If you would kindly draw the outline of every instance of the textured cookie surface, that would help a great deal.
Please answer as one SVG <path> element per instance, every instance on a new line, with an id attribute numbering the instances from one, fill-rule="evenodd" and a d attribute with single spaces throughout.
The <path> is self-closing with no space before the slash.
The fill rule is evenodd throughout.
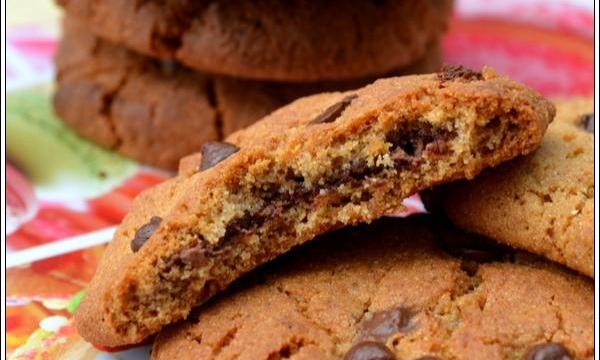
<path id="1" fill-rule="evenodd" d="M 54 98 L 56 114 L 82 136 L 108 148 L 114 149 L 122 154 L 148 164 L 174 170 L 180 158 L 200 150 L 201 145 L 209 141 L 219 140 L 233 132 L 249 125 L 276 109 L 302 96 L 325 91 L 344 90 L 362 86 L 374 80 L 368 79 L 340 82 L 301 84 L 291 84 L 242 80 L 204 75 L 190 70 L 169 61 L 160 62 L 139 55 L 91 35 L 85 25 L 68 19 L 65 24 L 65 35 L 59 47 L 56 60 L 58 86 Z M 439 70 L 441 62 L 440 47 L 436 44 L 427 51 L 424 57 L 408 67 L 395 71 L 393 75 L 419 73 L 430 73 Z"/>
<path id="2" fill-rule="evenodd" d="M 203 143 L 219 139 L 218 114 L 207 91 L 212 81 L 203 75 L 149 60 L 145 61 L 140 57 L 107 42 L 99 40 L 76 22 L 65 21 L 65 36 L 61 42 L 55 58 L 57 73 L 57 88 L 53 101 L 57 115 L 83 137 L 142 162 L 165 168 L 174 168 L 180 157 L 199 150 Z"/>
<path id="3" fill-rule="evenodd" d="M 383 79 L 363 88 L 343 93 L 328 93 L 302 98 L 268 116 L 245 130 L 232 134 L 225 143 L 207 143 L 200 155 L 187 158 L 178 177 L 146 192 L 136 201 L 117 231 L 75 316 L 79 333 L 89 341 L 108 347 L 138 342 L 170 323 L 186 317 L 194 305 L 201 303 L 225 288 L 234 280 L 259 265 L 318 235 L 344 225 L 369 222 L 401 206 L 402 200 L 415 192 L 452 180 L 475 177 L 482 169 L 535 150 L 554 115 L 553 105 L 528 88 L 485 69 L 481 73 L 455 67 L 438 74 Z"/>
<path id="4" fill-rule="evenodd" d="M 145 0 L 141 1 L 115 0 L 96 1 L 90 0 L 57 0 L 66 10 L 67 16 L 85 22 L 98 35 L 114 42 L 160 59 L 174 59 L 192 68 L 206 72 L 252 79 L 302 82 L 359 78 L 386 74 L 395 69 L 406 66 L 423 57 L 429 45 L 438 41 L 446 27 L 452 5 L 450 0 L 367 1 L 349 2 L 340 0 L 330 1 L 299 0 L 282 2 L 278 0 L 243 1 L 219 0 L 206 1 L 186 0 Z"/>
<path id="5" fill-rule="evenodd" d="M 181 359 L 368 359 L 592 359 L 594 348 L 594 290 L 592 281 L 534 256 L 506 251 L 455 232 L 449 237 L 442 225 L 422 214 L 408 219 L 382 219 L 368 226 L 341 230 L 318 239 L 314 242 L 260 269 L 223 296 L 192 314 L 188 320 L 159 334 L 153 346 L 152 360 Z M 568 355 L 563 357 L 542 357 L 552 351 Z M 381 353 L 386 357 L 372 357 Z"/>
<path id="6" fill-rule="evenodd" d="M 512 161 L 492 170 L 485 172 L 472 181 L 447 185 L 433 194 L 429 207 L 442 209 L 456 225 L 469 231 L 482 234 L 514 247 L 528 250 L 566 265 L 589 276 L 594 276 L 594 134 L 593 99 L 558 100 L 556 119 L 549 128 L 539 149 L 529 156 Z"/>

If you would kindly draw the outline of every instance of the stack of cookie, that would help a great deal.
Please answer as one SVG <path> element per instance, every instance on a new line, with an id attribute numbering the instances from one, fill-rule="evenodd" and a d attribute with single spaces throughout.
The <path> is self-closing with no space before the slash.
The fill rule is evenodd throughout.
<path id="1" fill-rule="evenodd" d="M 439 40 L 446 28 L 452 5 L 452 0 L 364 1 L 291 1 L 265 0 L 258 1 L 130 0 L 57 0 L 65 10 L 64 35 L 56 56 L 57 86 L 54 102 L 57 115 L 82 136 L 139 161 L 173 170 L 182 156 L 198 151 L 204 143 L 220 140 L 237 130 L 245 127 L 277 108 L 299 97 L 323 91 L 344 90 L 362 86 L 384 75 L 435 72 L 440 64 Z"/>

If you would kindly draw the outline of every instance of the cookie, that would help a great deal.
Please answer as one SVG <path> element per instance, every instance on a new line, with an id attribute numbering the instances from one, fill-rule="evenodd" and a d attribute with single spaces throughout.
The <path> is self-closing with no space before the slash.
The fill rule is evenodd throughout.
<path id="1" fill-rule="evenodd" d="M 172 62 L 161 62 L 144 57 L 91 35 L 82 24 L 69 20 L 65 24 L 65 33 L 56 55 L 57 87 L 54 97 L 54 105 L 57 115 L 80 135 L 96 143 L 144 163 L 167 169 L 175 169 L 180 158 L 191 153 L 199 151 L 202 144 L 210 141 L 221 140 L 225 136 L 249 125 L 276 109 L 300 97 L 317 92 L 350 89 L 366 85 L 375 79 L 368 79 L 340 82 L 301 84 L 287 84 L 236 79 L 211 76 L 192 71 Z M 440 45 L 435 44 L 419 62 L 394 73 L 428 73 L 438 71 L 441 65 Z"/>
<path id="2" fill-rule="evenodd" d="M 415 62 L 424 56 L 428 47 L 439 40 L 447 25 L 452 6 L 452 0 L 366 1 L 316 1 L 304 0 L 289 2 L 273 0 L 248 1 L 230 0 L 196 1 L 192 0 L 144 1 L 112 0 L 103 1 L 81 0 L 56 0 L 64 8 L 68 17 L 84 22 L 96 35 L 155 58 L 176 60 L 194 69 L 209 73 L 262 80 L 304 82 L 358 78 L 382 75 Z"/>
<path id="3" fill-rule="evenodd" d="M 529 156 L 515 160 L 483 173 L 474 180 L 445 186 L 424 197 L 429 209 L 442 211 L 458 226 L 469 231 L 479 233 L 516 248 L 527 250 L 561 263 L 589 276 L 594 276 L 594 108 L 593 99 L 584 99 L 557 101 L 557 117 L 549 128 L 539 149 Z"/>
<path id="4" fill-rule="evenodd" d="M 152 360 L 185 359 L 379 359 L 594 359 L 594 286 L 592 281 L 551 263 L 527 254 L 514 254 L 490 245 L 481 248 L 481 242 L 465 234 L 453 233 L 451 238 L 462 240 L 460 246 L 446 243 L 445 235 L 431 231 L 445 226 L 424 215 L 402 219 L 382 219 L 368 226 L 339 230 L 281 258 L 245 278 L 223 296 L 192 314 L 187 321 L 162 331 L 153 343 Z"/>
<path id="5" fill-rule="evenodd" d="M 160 330 L 164 325 L 186 317 L 192 307 L 205 301 L 248 271 L 302 243 L 340 226 L 371 221 L 399 208 L 403 199 L 418 191 L 459 178 L 472 178 L 485 168 L 536 149 L 554 113 L 553 105 L 533 91 L 486 68 L 480 74 L 451 66 L 444 73 L 383 79 L 361 89 L 340 93 L 326 93 L 302 98 L 278 110 L 246 129 L 232 134 L 225 143 L 206 143 L 193 171 L 184 171 L 181 175 L 146 192 L 135 201 L 105 253 L 75 317 L 79 333 L 90 342 L 107 346 L 135 343 Z"/>
<path id="6" fill-rule="evenodd" d="M 53 101 L 56 114 L 80 135 L 102 146 L 113 149 L 124 155 L 145 163 L 164 168 L 174 168 L 182 156 L 199 150 L 203 143 L 219 139 L 218 114 L 207 90 L 212 86 L 209 78 L 201 74 L 183 70 L 168 64 L 144 59 L 107 42 L 98 40 L 76 22 L 65 21 L 65 35 L 59 46 L 55 59 L 57 76 L 57 86 Z"/>

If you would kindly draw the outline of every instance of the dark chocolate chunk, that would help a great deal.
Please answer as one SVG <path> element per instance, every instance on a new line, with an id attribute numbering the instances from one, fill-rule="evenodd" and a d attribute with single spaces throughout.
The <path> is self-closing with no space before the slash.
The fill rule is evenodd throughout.
<path id="1" fill-rule="evenodd" d="M 339 186 L 344 183 L 355 183 L 376 175 L 384 168 L 378 165 L 370 167 L 364 160 L 360 160 L 353 163 L 348 167 L 335 167 L 335 172 L 327 176 L 323 180 L 323 184 L 326 186 L 320 190 L 324 190 L 328 188 Z M 302 189 L 297 195 L 301 195 L 303 190 Z"/>
<path id="2" fill-rule="evenodd" d="M 592 133 L 593 135 L 595 128 L 595 124 L 594 113 L 588 113 L 590 114 L 585 114 L 580 116 L 580 122 L 579 127 L 583 129 L 588 132 Z"/>
<path id="3" fill-rule="evenodd" d="M 194 267 L 201 267 L 207 263 L 207 253 L 206 249 L 199 245 L 190 248 L 182 250 L 178 256 L 181 261 L 185 264 Z"/>
<path id="4" fill-rule="evenodd" d="M 232 239 L 238 235 L 247 233 L 253 228 L 257 228 L 261 226 L 267 219 L 267 215 L 262 215 L 271 210 L 268 204 L 266 207 L 253 214 L 249 213 L 246 213 L 240 217 L 231 220 L 228 224 L 226 228 L 225 235 L 223 236 L 220 244 L 223 245 L 227 243 Z"/>
<path id="5" fill-rule="evenodd" d="M 390 157 L 393 162 L 396 169 L 401 169 L 409 165 L 418 163 L 422 154 L 424 147 L 424 142 L 417 138 L 413 141 L 400 142 L 394 145 L 393 149 L 391 152 Z"/>
<path id="6" fill-rule="evenodd" d="M 560 344 L 556 343 L 543 343 L 545 344 L 540 344 L 533 347 L 527 352 L 523 359 L 526 360 L 573 360 L 573 357 L 571 357 L 566 348 Z"/>
<path id="7" fill-rule="evenodd" d="M 396 168 L 400 168 L 410 164 L 418 163 L 419 160 L 424 154 L 430 156 L 445 155 L 450 149 L 448 142 L 457 135 L 444 129 L 435 128 L 429 123 L 422 122 L 418 124 L 410 124 L 394 130 L 387 134 L 386 141 L 391 143 L 390 156 L 394 163 Z"/>
<path id="8" fill-rule="evenodd" d="M 360 179 L 364 177 L 365 174 L 369 172 L 369 167 L 366 161 L 362 160 L 352 164 L 349 170 L 349 177 L 356 179 Z"/>
<path id="9" fill-rule="evenodd" d="M 177 266 L 178 267 L 186 265 L 190 265 L 192 267 L 201 267 L 207 264 L 210 258 L 223 253 L 228 250 L 225 248 L 216 246 L 206 242 L 201 236 L 197 244 L 194 246 L 183 249 L 176 253 L 167 260 L 165 264 L 166 269 Z"/>
<path id="10" fill-rule="evenodd" d="M 427 154 L 434 155 L 443 155 L 449 152 L 449 148 L 447 141 L 443 136 L 438 136 L 434 141 L 430 143 L 426 146 L 425 151 Z"/>
<path id="11" fill-rule="evenodd" d="M 357 95 L 353 94 L 345 97 L 340 101 L 331 106 L 318 116 L 309 122 L 309 125 L 328 123 L 335 121 L 350 104 L 353 100 L 357 98 Z"/>
<path id="12" fill-rule="evenodd" d="M 240 148 L 232 144 L 225 142 L 210 142 L 203 145 L 201 150 L 202 156 L 201 163 L 199 167 L 199 171 L 203 171 L 212 167 L 240 150 Z"/>
<path id="13" fill-rule="evenodd" d="M 134 238 L 131 242 L 131 248 L 133 252 L 137 252 L 145 243 L 152 235 L 158 228 L 162 220 L 163 219 L 157 216 L 153 216 L 150 221 L 139 228 L 136 232 Z"/>
<path id="14" fill-rule="evenodd" d="M 477 80 L 481 80 L 484 78 L 480 72 L 476 72 L 464 66 L 460 65 L 444 65 L 440 72 L 437 75 L 438 80 L 441 82 L 451 81 L 457 79 L 461 79 L 469 81 Z"/>
<path id="15" fill-rule="evenodd" d="M 437 134 L 434 139 L 432 135 L 427 135 L 424 137 L 416 137 L 405 140 L 401 140 L 394 144 L 394 148 L 391 154 L 391 158 L 394 163 L 396 168 L 402 167 L 408 164 L 417 162 L 418 160 L 423 154 L 437 156 L 446 154 L 450 149 L 447 143 L 446 134 Z"/>
<path id="16" fill-rule="evenodd" d="M 296 174 L 295 173 L 291 168 L 288 168 L 286 171 L 286 177 L 285 175 L 286 180 L 295 182 L 297 184 L 303 184 L 304 182 L 304 178 L 302 175 Z"/>
<path id="17" fill-rule="evenodd" d="M 390 157 L 392 161 L 393 161 L 396 168 L 400 168 L 411 163 L 415 158 L 414 157 L 409 155 L 400 147 L 396 148 L 398 149 L 393 150 Z"/>
<path id="18" fill-rule="evenodd" d="M 370 319 L 363 321 L 360 328 L 359 336 L 359 340 L 368 339 L 384 342 L 392 335 L 401 332 L 407 332 L 413 328 L 413 324 L 411 323 L 411 319 L 414 313 L 409 309 L 398 306 L 392 309 L 387 310 L 374 313 Z"/>
<path id="19" fill-rule="evenodd" d="M 344 357 L 344 360 L 396 360 L 395 355 L 383 344 L 377 342 L 369 341 L 363 341 L 365 342 L 360 342 L 355 345 L 348 351 Z"/>

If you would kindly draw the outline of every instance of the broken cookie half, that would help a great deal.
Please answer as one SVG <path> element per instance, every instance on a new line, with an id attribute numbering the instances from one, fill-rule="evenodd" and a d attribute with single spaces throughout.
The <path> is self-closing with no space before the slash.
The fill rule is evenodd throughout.
<path id="1" fill-rule="evenodd" d="M 451 73 L 383 79 L 356 91 L 321 94 L 300 99 L 278 110 L 247 129 L 231 135 L 224 144 L 207 144 L 200 154 L 183 159 L 179 176 L 145 192 L 137 198 L 105 253 L 85 298 L 75 316 L 79 332 L 87 341 L 106 346 L 117 346 L 139 342 L 168 324 L 186 317 L 194 306 L 201 304 L 246 272 L 323 233 L 342 226 L 372 221 L 399 207 L 404 198 L 418 191 L 456 179 L 474 177 L 483 169 L 532 151 L 537 147 L 555 111 L 552 104 L 533 91 L 488 69 L 478 72 L 453 68 Z"/>

